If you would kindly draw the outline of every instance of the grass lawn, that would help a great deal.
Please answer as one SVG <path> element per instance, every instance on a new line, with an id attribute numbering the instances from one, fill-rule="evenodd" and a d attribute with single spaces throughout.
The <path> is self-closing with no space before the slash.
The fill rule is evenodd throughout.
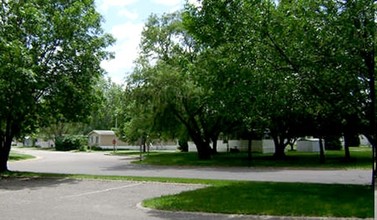
<path id="1" fill-rule="evenodd" d="M 351 155 L 351 161 L 347 162 L 344 159 L 344 151 L 326 151 L 326 161 L 323 165 L 319 161 L 319 153 L 308 153 L 292 151 L 285 152 L 287 156 L 285 160 L 276 161 L 271 154 L 252 153 L 252 161 L 247 160 L 247 153 L 243 152 L 237 153 L 219 153 L 210 160 L 206 161 L 198 160 L 197 153 L 193 152 L 184 153 L 180 152 L 152 152 L 144 154 L 145 158 L 141 161 L 134 161 L 136 163 L 156 165 L 179 166 L 213 166 L 244 167 L 267 167 L 274 168 L 272 167 L 295 168 L 337 168 L 356 169 L 354 168 L 368 169 L 372 169 L 372 153 L 371 148 L 365 147 L 350 147 Z M 117 153 L 122 155 L 122 152 Z"/>
<path id="2" fill-rule="evenodd" d="M 184 192 L 177 195 L 171 195 L 153 199 L 145 200 L 142 205 L 152 208 L 174 211 L 186 211 L 205 212 L 235 214 L 266 215 L 281 216 L 305 216 L 328 217 L 347 217 L 372 218 L 374 211 L 374 197 L 372 187 L 368 186 L 350 185 L 336 185 L 314 184 L 292 183 L 243 182 L 237 182 L 232 184 L 220 185 L 215 185 L 205 188 L 193 191 Z"/>
<path id="3" fill-rule="evenodd" d="M 11 150 L 9 157 L 9 161 L 16 161 L 30 159 L 36 158 L 34 156 L 30 155 L 16 153 L 12 151 Z"/>

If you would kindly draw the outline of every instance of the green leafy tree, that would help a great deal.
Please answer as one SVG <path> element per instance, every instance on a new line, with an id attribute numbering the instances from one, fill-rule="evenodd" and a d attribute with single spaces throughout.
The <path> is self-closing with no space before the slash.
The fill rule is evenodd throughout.
<path id="1" fill-rule="evenodd" d="M 212 64 L 218 67 L 216 72 L 211 76 L 214 80 L 216 94 L 221 94 L 220 103 L 224 103 L 224 113 L 230 121 L 242 123 L 241 127 L 247 127 L 250 132 L 254 129 L 262 130 L 268 128 L 275 142 L 277 157 L 284 157 L 284 147 L 289 143 L 292 124 L 296 123 L 299 110 L 295 104 L 301 97 L 296 84 L 297 78 L 291 73 L 290 69 L 284 68 L 284 60 L 280 59 L 274 47 L 266 36 L 266 26 L 270 20 L 269 11 L 275 9 L 271 1 L 202 1 L 202 8 L 190 7 L 186 15 L 186 24 L 191 33 L 211 52 L 211 56 L 218 53 Z"/>
<path id="2" fill-rule="evenodd" d="M 114 41 L 112 37 L 102 32 L 101 25 L 101 16 L 95 10 L 94 0 L 66 1 L 30 0 L 32 1 L 0 1 L 0 88 L 1 92 L 0 99 L 0 171 L 6 171 L 8 158 L 13 138 L 32 131 L 39 126 L 48 124 L 49 120 L 70 121 L 82 121 L 90 111 L 95 98 L 93 86 L 103 71 L 100 67 L 100 63 L 103 59 L 110 58 L 111 54 L 103 50 Z"/>
<path id="3" fill-rule="evenodd" d="M 47 126 L 37 129 L 36 133 L 37 137 L 42 137 L 46 140 L 52 140 L 55 142 L 57 138 L 61 138 L 66 135 L 83 135 L 87 134 L 82 131 L 84 131 L 86 126 L 84 123 L 80 122 L 73 123 L 65 122 L 55 122 L 57 123 L 50 122 L 52 123 L 48 126 Z M 55 146 L 57 145 L 52 145 Z"/>
<path id="4" fill-rule="evenodd" d="M 284 158 L 284 150 L 290 139 L 302 135 L 314 135 L 320 137 L 350 132 L 360 132 L 373 133 L 370 124 L 375 124 L 375 119 L 365 120 L 375 115 L 374 102 L 374 57 L 375 26 L 374 13 L 375 4 L 371 1 L 346 2 L 342 1 L 241 1 L 225 1 L 203 0 L 200 7 L 188 6 L 186 12 L 186 23 L 189 31 L 204 48 L 220 55 L 222 62 L 213 78 L 220 84 L 225 81 L 234 83 L 233 89 L 227 86 L 221 87 L 223 92 L 229 94 L 225 106 L 232 106 L 236 116 L 249 125 L 245 126 L 269 130 L 275 142 L 275 157 Z M 302 121 L 309 122 L 310 126 L 304 126 L 305 129 L 298 129 L 303 125 Z M 238 101 L 241 105 L 228 105 Z"/>
<path id="5" fill-rule="evenodd" d="M 293 41 L 301 42 L 301 46 L 297 47 L 296 51 L 301 51 L 296 63 L 300 80 L 304 88 L 303 94 L 309 104 L 308 109 L 317 122 L 317 135 L 322 136 L 343 134 L 347 140 L 349 136 L 361 133 L 368 134 L 373 133 L 370 128 L 374 124 L 375 119 L 369 120 L 371 116 L 377 114 L 370 108 L 374 106 L 373 101 L 374 86 L 369 86 L 374 80 L 372 76 L 374 75 L 373 60 L 375 35 L 374 3 L 370 1 L 347 2 L 339 1 L 288 1 L 280 5 L 279 11 L 283 14 L 279 17 L 293 17 L 296 21 L 285 25 L 285 30 L 297 27 L 305 31 L 305 37 Z M 346 159 L 350 159 L 348 144 L 345 145 Z"/>
<path id="6" fill-rule="evenodd" d="M 124 94 L 124 90 L 123 85 L 119 85 L 113 82 L 112 82 L 110 78 L 106 79 L 102 77 L 103 78 L 99 79 L 97 84 L 95 87 L 97 95 L 99 99 L 97 103 L 94 103 L 95 107 L 91 113 L 88 124 L 83 133 L 86 134 L 92 130 L 96 129 L 101 130 L 109 130 L 118 127 L 118 121 L 120 118 L 120 114 L 123 104 Z"/>
<path id="7" fill-rule="evenodd" d="M 206 63 L 201 63 L 201 48 L 197 47 L 196 43 L 183 27 L 181 17 L 181 13 L 165 14 L 160 17 L 152 15 L 149 19 L 145 27 L 142 35 L 141 52 L 138 62 L 138 67 L 132 75 L 129 85 L 136 101 L 136 105 L 142 105 L 145 110 L 139 112 L 146 112 L 151 115 L 146 118 L 149 120 L 149 128 L 155 131 L 163 132 L 170 132 L 170 134 L 186 133 L 181 131 L 183 125 L 190 138 L 196 145 L 200 159 L 209 159 L 212 153 L 211 142 L 215 143 L 219 134 L 219 124 L 221 116 L 220 113 L 214 104 L 215 97 L 213 92 L 209 86 L 205 85 L 206 81 L 201 81 L 203 74 L 207 74 L 207 71 L 202 71 L 201 67 Z"/>

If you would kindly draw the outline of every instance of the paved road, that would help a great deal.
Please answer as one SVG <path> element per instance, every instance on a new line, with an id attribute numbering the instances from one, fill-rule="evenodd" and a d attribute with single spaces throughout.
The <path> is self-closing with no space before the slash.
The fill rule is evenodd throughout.
<path id="1" fill-rule="evenodd" d="M 1 219 L 14 220 L 48 220 L 52 219 L 57 220 L 95 220 L 130 219 L 134 220 L 149 219 L 153 220 L 170 219 L 176 219 L 174 213 L 166 213 L 138 208 L 137 204 L 142 200 L 149 198 L 160 196 L 164 194 L 178 193 L 182 191 L 198 188 L 198 186 L 178 184 L 170 184 L 150 183 L 123 181 L 105 181 L 85 180 L 63 179 L 4 179 L 0 181 L 0 203 Z M 203 219 L 197 213 L 198 219 Z"/>
<path id="2" fill-rule="evenodd" d="M 144 209 L 139 207 L 138 203 L 147 198 L 157 197 L 162 195 L 178 193 L 183 191 L 196 189 L 203 186 L 183 184 L 174 184 L 143 182 L 117 181 L 77 180 L 60 178 L 56 179 L 0 179 L 0 210 L 2 219 L 28 220 L 33 219 L 52 219 L 56 220 L 75 219 L 91 219 L 95 220 L 106 219 L 160 220 L 164 219 L 219 220 L 272 220 L 293 219 L 302 220 L 306 219 L 317 220 L 325 218 L 256 216 L 244 216 L 198 213 L 168 212 Z M 216 179 L 229 179 L 271 181 L 300 182 L 345 183 L 365 184 L 369 183 L 370 172 L 361 170 L 335 170 L 331 171 L 317 170 L 302 171 L 298 170 L 281 170 L 244 168 L 240 169 L 230 168 L 175 168 L 133 165 L 128 157 L 110 156 L 100 152 L 85 153 L 54 152 L 25 149 L 17 149 L 21 152 L 36 155 L 37 159 L 9 163 L 9 168 L 13 170 L 39 172 L 114 175 L 141 176 L 156 176 Z"/>
<path id="3" fill-rule="evenodd" d="M 51 173 L 88 174 L 105 175 L 137 176 L 160 177 L 174 177 L 187 178 L 241 180 L 264 181 L 297 182 L 324 183 L 359 184 L 370 184 L 372 175 L 370 170 L 310 170 L 288 169 L 271 169 L 249 168 L 208 168 L 198 167 L 194 168 L 139 165 L 131 164 L 131 158 L 122 156 L 110 156 L 103 152 L 81 153 L 60 152 L 25 149 L 17 149 L 17 151 L 37 156 L 37 159 L 9 163 L 9 169 L 16 171 L 46 172 Z"/>

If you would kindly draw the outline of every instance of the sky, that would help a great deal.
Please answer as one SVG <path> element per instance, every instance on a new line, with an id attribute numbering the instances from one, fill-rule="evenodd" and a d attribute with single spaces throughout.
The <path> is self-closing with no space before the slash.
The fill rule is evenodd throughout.
<path id="1" fill-rule="evenodd" d="M 183 8 L 185 0 L 96 0 L 97 11 L 104 17 L 103 27 L 106 32 L 112 34 L 117 40 L 113 46 L 108 48 L 109 51 L 113 51 L 115 54 L 115 59 L 108 61 L 103 61 L 100 66 L 105 69 L 107 73 L 107 77 L 110 77 L 112 81 L 118 84 L 123 84 L 128 74 L 132 72 L 134 66 L 134 62 L 138 55 L 138 47 L 140 40 L 141 34 L 144 24 L 152 13 L 160 15 L 164 13 L 174 12 L 175 11 Z"/>

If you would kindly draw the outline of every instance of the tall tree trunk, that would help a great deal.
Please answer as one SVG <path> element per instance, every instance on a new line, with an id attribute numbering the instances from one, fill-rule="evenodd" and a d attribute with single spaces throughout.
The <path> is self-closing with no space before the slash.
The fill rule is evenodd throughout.
<path id="1" fill-rule="evenodd" d="M 0 173 L 8 171 L 7 163 L 9 156 L 10 151 L 10 147 L 2 146 L 0 150 Z"/>
<path id="2" fill-rule="evenodd" d="M 348 137 L 348 136 L 347 132 L 344 136 L 344 143 L 345 157 L 345 161 L 348 162 L 351 160 L 350 152 L 349 148 L 350 146 L 350 142 L 349 138 L 345 138 Z"/>
<path id="3" fill-rule="evenodd" d="M 377 132 L 376 109 L 376 104 L 375 79 L 375 43 L 374 39 L 375 33 L 375 5 L 375 1 L 369 1 L 371 5 L 367 5 L 366 9 L 367 9 L 365 18 L 364 22 L 364 26 L 367 27 L 362 36 L 366 46 L 367 47 L 361 50 L 362 57 L 364 58 L 364 62 L 367 68 L 368 73 L 369 95 L 370 102 L 369 111 L 369 123 L 368 139 L 372 146 L 372 156 L 373 162 L 372 169 L 373 167 L 372 178 L 372 185 L 375 185 L 375 181 L 377 177 Z"/>
<path id="4" fill-rule="evenodd" d="M 200 137 L 199 139 L 198 137 L 193 140 L 196 146 L 196 148 L 198 152 L 198 156 L 199 160 L 209 160 L 211 159 L 212 151 L 211 146 L 210 148 L 209 142 L 205 141 L 203 141 Z"/>
<path id="5" fill-rule="evenodd" d="M 212 141 L 212 154 L 217 154 L 218 153 L 217 148 L 217 139 L 213 140 Z"/>
<path id="6" fill-rule="evenodd" d="M 191 115 L 185 120 L 186 117 L 181 116 L 177 111 L 175 111 L 175 115 L 178 119 L 180 121 L 184 124 L 187 130 L 189 136 L 196 146 L 199 160 L 207 160 L 211 159 L 212 153 L 212 149 L 210 145 L 210 137 L 202 133 L 202 129 L 201 128 L 198 124 L 197 120 L 196 120 L 194 115 Z"/>
<path id="7" fill-rule="evenodd" d="M 0 131 L 0 172 L 4 172 L 8 171 L 7 161 L 8 162 L 12 141 L 15 133 L 19 131 L 19 127 L 17 123 L 13 123 L 11 117 L 7 117 L 5 131 Z"/>
<path id="8" fill-rule="evenodd" d="M 146 152 L 146 144 L 147 138 L 144 136 L 142 136 L 140 140 L 140 151 L 144 153 Z"/>
<path id="9" fill-rule="evenodd" d="M 211 160 L 212 150 L 210 146 L 209 141 L 205 141 L 200 137 L 202 136 L 198 134 L 198 135 L 191 136 L 191 137 L 193 141 L 196 146 L 198 154 L 198 159 L 201 160 Z"/>
<path id="10" fill-rule="evenodd" d="M 273 139 L 275 147 L 275 149 L 274 158 L 278 160 L 282 160 L 286 158 L 285 152 L 285 148 L 286 146 L 284 142 L 284 138 L 283 138 L 279 136 L 274 136 L 273 134 Z"/>
<path id="11" fill-rule="evenodd" d="M 209 143 L 201 142 L 203 143 L 196 144 L 198 143 L 194 143 L 197 145 L 198 156 L 199 160 L 209 160 L 211 159 L 212 151 L 211 146 L 210 148 Z"/>
<path id="12" fill-rule="evenodd" d="M 0 157 L 0 173 L 8 171 L 7 161 L 8 163 L 8 161 L 11 148 L 12 138 L 12 137 L 7 135 L 2 137 L 1 136 Z"/>
<path id="13" fill-rule="evenodd" d="M 216 154 L 218 153 L 217 148 L 217 144 L 218 138 L 220 133 L 218 132 L 214 132 L 216 133 L 213 133 L 211 137 L 212 147 L 212 154 Z"/>
<path id="14" fill-rule="evenodd" d="M 285 152 L 285 148 L 280 144 L 276 146 L 275 145 L 275 149 L 274 158 L 278 160 L 284 160 L 286 157 Z"/>
<path id="15" fill-rule="evenodd" d="M 320 156 L 320 162 L 321 164 L 325 163 L 325 155 L 324 150 L 323 139 L 321 136 L 319 139 Z"/>
<path id="16" fill-rule="evenodd" d="M 248 161 L 250 162 L 252 159 L 252 139 L 251 135 L 248 139 Z"/>
<path id="17" fill-rule="evenodd" d="M 210 146 L 209 141 L 204 141 L 200 133 L 195 132 L 191 132 L 190 135 L 197 149 L 198 155 L 199 160 L 207 160 L 211 159 L 212 151 L 211 147 Z"/>
<path id="18" fill-rule="evenodd" d="M 372 183 L 373 187 L 377 178 L 377 171 L 376 173 L 377 165 L 377 140 L 373 137 L 376 136 L 377 138 L 377 135 L 364 134 L 367 138 L 369 142 L 372 146 Z"/>
<path id="19" fill-rule="evenodd" d="M 350 152 L 349 148 L 349 144 L 345 142 L 345 161 L 348 162 L 351 160 Z"/>

